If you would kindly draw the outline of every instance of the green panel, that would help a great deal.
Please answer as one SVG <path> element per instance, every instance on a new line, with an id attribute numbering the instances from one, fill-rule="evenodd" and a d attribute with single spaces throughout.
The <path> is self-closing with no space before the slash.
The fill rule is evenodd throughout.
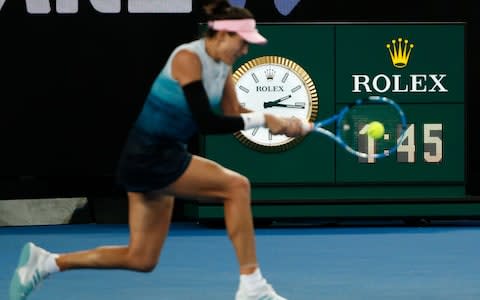
<path id="1" fill-rule="evenodd" d="M 332 217 L 354 218 L 357 217 L 396 217 L 400 218 L 404 217 L 408 218 L 415 217 L 473 217 L 480 216 L 480 204 L 476 203 L 446 204 L 438 203 L 434 204 L 379 204 L 373 205 L 369 204 L 349 205 L 303 205 L 276 206 L 261 206 L 253 207 L 253 215 L 257 218 L 269 218 L 273 217 L 278 218 L 287 218 Z"/>
<path id="2" fill-rule="evenodd" d="M 232 135 L 205 136 L 204 145 L 204 152 L 206 157 L 247 176 L 254 183 L 310 182 L 315 183 L 332 183 L 334 179 L 334 145 L 313 137 L 307 137 L 293 148 L 286 151 L 275 153 L 263 153 L 249 148 L 241 143 Z M 251 45 L 247 56 L 243 57 L 232 69 L 235 70 L 244 63 L 256 57 L 271 55 L 281 56 L 292 60 L 304 68 L 314 82 L 319 98 L 319 118 L 324 118 L 334 113 L 333 91 L 334 87 L 334 53 L 333 44 L 334 30 L 332 26 L 305 24 L 292 25 L 278 24 L 260 24 L 259 29 L 269 40 L 268 44 L 263 46 Z"/>
<path id="3" fill-rule="evenodd" d="M 270 201 L 293 202 L 297 201 L 316 202 L 320 203 L 325 201 L 329 202 L 360 201 L 376 202 L 412 199 L 424 199 L 431 198 L 439 200 L 447 198 L 462 198 L 465 194 L 465 185 L 459 185 L 439 184 L 425 185 L 381 185 L 365 184 L 363 185 L 345 185 L 323 186 L 287 186 L 265 187 L 253 187 L 252 194 L 253 201 Z"/>
<path id="4" fill-rule="evenodd" d="M 398 153 L 387 158 L 377 160 L 373 163 L 359 162 L 358 158 L 352 156 L 341 149 L 337 149 L 336 162 L 336 183 L 344 183 L 375 182 L 380 184 L 387 182 L 409 182 L 413 183 L 432 182 L 464 182 L 465 151 L 464 120 L 464 104 L 404 104 L 403 108 L 407 117 L 407 122 L 414 125 L 414 129 L 408 132 L 405 149 L 399 148 Z M 434 130 L 426 124 L 441 124 L 443 130 Z M 432 143 L 428 140 L 433 137 L 438 144 Z M 431 157 L 424 158 L 424 152 L 428 152 Z M 407 156 L 410 151 L 414 156 Z"/>
<path id="5" fill-rule="evenodd" d="M 373 204 L 329 205 L 297 205 L 293 204 L 287 205 L 261 205 L 253 206 L 253 214 L 254 218 L 268 218 L 272 219 L 291 218 L 361 218 L 372 217 L 376 218 L 380 217 L 401 218 L 424 217 L 435 218 L 451 218 L 453 217 L 476 218 L 480 216 L 480 203 L 441 203 L 419 204 Z M 218 219 L 223 218 L 223 206 L 200 206 L 198 207 L 193 207 L 190 211 L 195 219 Z"/>
<path id="6" fill-rule="evenodd" d="M 333 183 L 334 179 L 334 161 L 330 158 L 333 157 L 334 148 L 333 144 L 327 145 L 322 141 L 316 138 L 308 137 L 295 147 L 287 151 L 275 153 L 264 153 L 255 151 L 241 144 L 232 136 L 209 136 L 206 141 L 206 157 L 218 162 L 226 167 L 241 173 L 249 178 L 252 183 L 324 183 Z M 323 171 L 318 172 L 319 168 Z"/>
<path id="7" fill-rule="evenodd" d="M 336 98 L 342 102 L 349 102 L 354 98 L 368 94 L 386 95 L 402 103 L 451 102 L 464 102 L 464 24 L 427 24 L 358 25 L 337 25 L 336 30 Z M 411 50 L 408 62 L 403 68 L 397 68 L 393 64 L 387 44 L 393 49 L 392 40 L 396 40 L 396 45 L 400 45 L 398 38 L 404 39 L 401 45 L 405 45 L 404 41 L 408 39 L 408 45 L 415 45 Z M 366 79 L 365 75 L 369 77 L 368 85 L 370 93 L 364 84 L 355 84 L 355 78 L 362 82 Z M 417 84 L 412 84 L 412 78 L 416 79 Z M 395 90 L 395 81 L 399 82 Z M 416 91 L 411 90 L 416 85 Z"/>
<path id="8" fill-rule="evenodd" d="M 270 40 L 266 46 L 251 45 L 249 55 L 240 59 L 233 69 L 256 57 L 270 55 L 282 56 L 292 60 L 304 68 L 314 81 L 319 97 L 319 120 L 328 117 L 356 97 L 374 94 L 382 94 L 398 101 L 407 115 L 407 122 L 413 125 L 408 132 L 407 139 L 397 155 L 371 163 L 359 162 L 357 158 L 336 147 L 335 143 L 326 137 L 315 134 L 308 135 L 303 141 L 291 149 L 277 153 L 262 153 L 244 146 L 232 135 L 207 136 L 203 139 L 205 156 L 247 176 L 252 181 L 252 200 L 265 203 L 254 207 L 254 216 L 270 218 L 293 217 L 376 217 L 399 216 L 480 216 L 480 204 L 455 203 L 465 197 L 465 188 L 464 67 L 464 24 L 322 24 L 318 23 L 284 24 L 259 24 L 259 30 Z M 402 68 L 395 68 L 386 45 L 399 37 L 409 40 L 413 46 L 407 65 Z M 223 207 L 207 205 L 192 207 L 192 213 L 201 219 L 223 217 Z M 354 91 L 354 76 L 369 76 L 369 87 L 373 89 L 373 81 L 381 90 L 388 79 L 392 87 L 384 91 Z M 417 91 L 412 91 L 412 78 L 416 80 Z M 425 152 L 431 156 L 424 158 Z M 309 205 L 299 203 L 314 203 Z"/>

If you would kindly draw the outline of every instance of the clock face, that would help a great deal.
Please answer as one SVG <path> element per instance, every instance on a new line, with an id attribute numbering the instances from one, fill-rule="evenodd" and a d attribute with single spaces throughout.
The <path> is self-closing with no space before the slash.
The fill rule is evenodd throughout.
<path id="1" fill-rule="evenodd" d="M 315 87 L 310 77 L 303 68 L 291 60 L 277 56 L 264 56 L 250 60 L 238 68 L 233 75 L 238 99 L 242 106 L 253 111 L 259 111 L 285 117 L 296 117 L 305 120 L 312 121 L 316 120 L 318 109 L 318 99 Z M 302 137 L 293 138 L 282 135 L 274 135 L 265 127 L 239 131 L 235 135 L 241 142 L 256 150 L 269 152 L 286 150 L 301 141 Z"/>

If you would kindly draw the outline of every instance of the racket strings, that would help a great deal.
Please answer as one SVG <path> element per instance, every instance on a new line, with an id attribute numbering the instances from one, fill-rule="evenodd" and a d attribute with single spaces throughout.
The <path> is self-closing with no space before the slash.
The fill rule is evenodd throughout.
<path id="1" fill-rule="evenodd" d="M 386 154 L 396 148 L 398 138 L 401 133 L 402 121 L 401 115 L 397 109 L 391 105 L 386 103 L 364 103 L 351 106 L 337 125 L 337 132 L 348 146 L 354 150 L 362 153 L 373 154 Z M 384 135 L 377 139 L 372 138 L 368 134 L 369 124 L 374 121 L 380 122 L 384 125 Z"/>

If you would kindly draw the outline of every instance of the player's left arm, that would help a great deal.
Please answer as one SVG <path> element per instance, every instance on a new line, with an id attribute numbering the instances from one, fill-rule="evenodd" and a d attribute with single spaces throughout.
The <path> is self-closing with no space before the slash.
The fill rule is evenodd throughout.
<path id="1" fill-rule="evenodd" d="M 225 115 L 233 116 L 238 115 L 242 113 L 252 112 L 241 105 L 238 100 L 235 89 L 234 81 L 231 72 L 227 77 L 224 88 L 221 105 L 222 110 Z"/>

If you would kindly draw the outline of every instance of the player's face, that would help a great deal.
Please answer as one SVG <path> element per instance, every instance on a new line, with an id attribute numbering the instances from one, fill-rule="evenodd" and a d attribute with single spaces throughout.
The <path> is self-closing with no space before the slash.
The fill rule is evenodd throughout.
<path id="1" fill-rule="evenodd" d="M 222 49 L 223 55 L 222 55 L 224 63 L 231 65 L 240 57 L 248 53 L 248 42 L 247 42 L 237 34 L 226 34 Z"/>

